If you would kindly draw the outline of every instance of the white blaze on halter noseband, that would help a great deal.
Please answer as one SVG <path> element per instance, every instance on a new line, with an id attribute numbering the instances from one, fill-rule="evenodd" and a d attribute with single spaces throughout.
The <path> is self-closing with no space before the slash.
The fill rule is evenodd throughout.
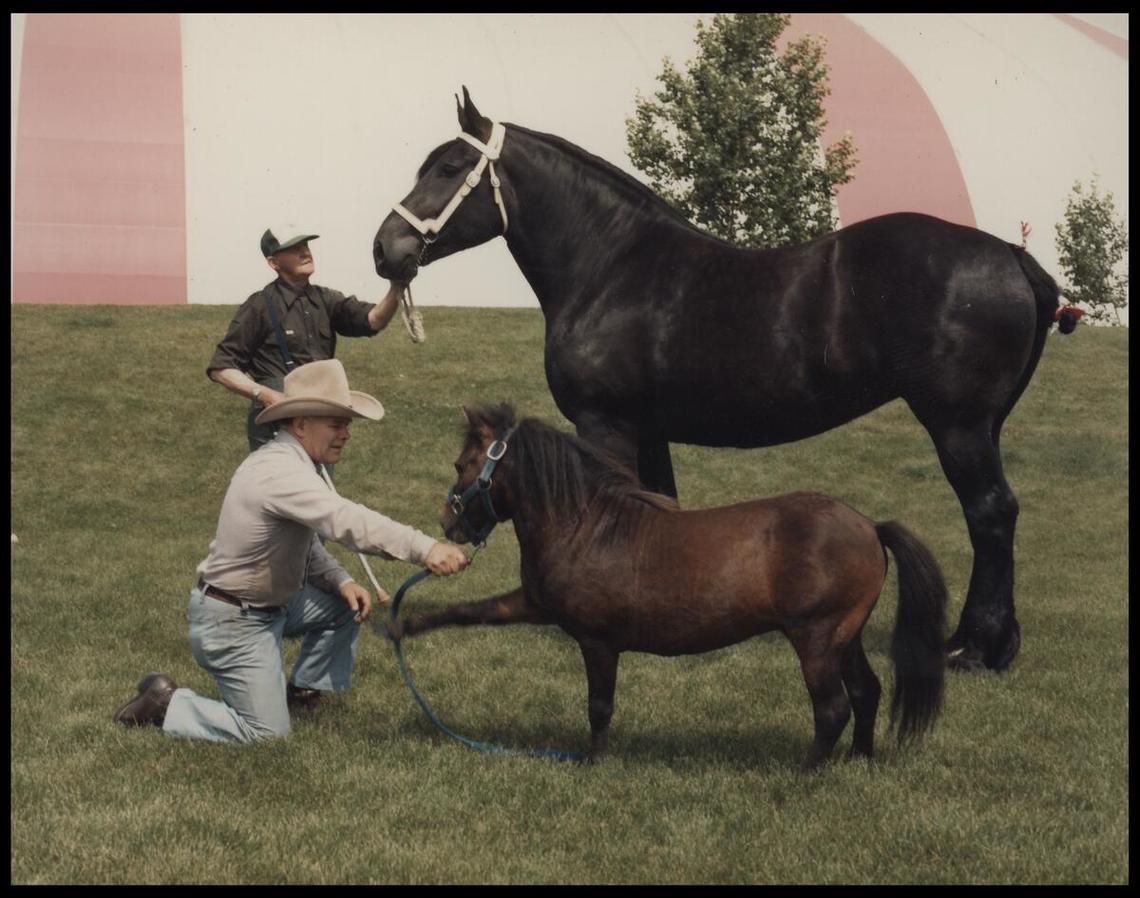
<path id="1" fill-rule="evenodd" d="M 462 201 L 480 182 L 484 169 L 489 168 L 491 185 L 493 189 L 495 202 L 500 211 L 503 223 L 503 234 L 507 232 L 508 218 L 500 189 L 501 183 L 496 175 L 493 163 L 499 159 L 505 135 L 505 127 L 497 122 L 493 124 L 489 142 L 485 144 L 465 132 L 461 132 L 458 136 L 481 152 L 481 158 L 442 212 L 434 219 L 421 220 L 398 202 L 393 209 L 410 224 L 429 242 L 434 240 Z"/>

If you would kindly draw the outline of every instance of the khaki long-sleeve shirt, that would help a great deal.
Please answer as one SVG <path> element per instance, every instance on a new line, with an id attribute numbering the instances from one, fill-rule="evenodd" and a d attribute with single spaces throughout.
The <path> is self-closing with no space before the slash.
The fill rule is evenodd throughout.
<path id="1" fill-rule="evenodd" d="M 285 605 L 308 582 L 335 595 L 341 583 L 352 578 L 319 541 L 317 534 L 360 552 L 422 564 L 436 541 L 428 535 L 338 495 L 325 483 L 299 441 L 283 428 L 272 442 L 249 455 L 236 470 L 223 501 L 216 535 L 210 544 L 207 558 L 197 567 L 198 574 L 205 582 L 254 605 Z"/>

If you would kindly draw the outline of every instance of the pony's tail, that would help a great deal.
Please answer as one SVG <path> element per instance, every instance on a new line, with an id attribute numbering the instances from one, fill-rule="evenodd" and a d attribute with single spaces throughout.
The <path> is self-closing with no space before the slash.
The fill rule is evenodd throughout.
<path id="1" fill-rule="evenodd" d="M 923 733 L 931 727 L 941 708 L 945 671 L 944 634 L 947 591 L 939 566 L 930 551 L 911 533 L 896 521 L 876 523 L 876 531 L 882 545 L 894 554 L 898 570 L 898 608 L 891 648 L 891 655 L 895 670 L 895 681 L 890 710 L 890 729 L 898 722 L 898 741 L 902 743 Z"/>

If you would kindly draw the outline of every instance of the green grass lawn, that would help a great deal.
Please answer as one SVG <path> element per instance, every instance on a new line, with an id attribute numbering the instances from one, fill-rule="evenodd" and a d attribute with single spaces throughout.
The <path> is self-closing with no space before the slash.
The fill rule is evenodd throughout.
<path id="1" fill-rule="evenodd" d="M 876 764 L 836 762 L 813 776 L 798 771 L 812 736 L 811 709 L 793 650 L 775 633 L 708 655 L 670 659 L 628 653 L 621 658 L 609 760 L 595 769 L 523 756 L 488 756 L 439 737 L 402 684 L 389 643 L 365 631 L 352 690 L 300 720 L 290 740 L 246 748 L 172 739 L 159 732 L 118 729 L 109 718 L 143 672 L 156 668 L 207 696 L 217 689 L 189 654 L 184 611 L 196 564 L 205 556 L 228 479 L 246 452 L 243 401 L 207 380 L 203 371 L 233 307 L 18 307 L 12 308 L 11 571 L 11 881 L 26 883 L 1117 883 L 1128 882 L 1127 331 L 1080 328 L 1068 338 L 1051 333 L 1039 371 L 1002 433 L 1006 474 L 1020 501 L 1015 580 L 1023 649 L 1007 674 L 950 675 L 944 713 L 927 741 L 900 752 L 880 715 Z M 375 339 L 340 341 L 351 385 L 380 397 L 388 413 L 380 424 L 358 423 L 336 477 L 339 492 L 434 535 L 459 445 L 464 402 L 504 401 L 563 428 L 542 376 L 543 319 L 537 310 L 425 309 L 428 342 L 413 346 L 397 324 Z M 950 586 L 952 624 L 962 608 L 971 557 L 963 519 L 926 434 L 898 401 L 835 432 L 766 451 L 673 447 L 681 502 L 692 508 L 801 488 L 830 491 L 876 519 L 898 518 L 933 548 Z M 582 749 L 587 739 L 584 669 L 575 643 L 557 630 L 519 627 L 437 631 L 407 643 L 405 653 L 419 687 L 446 723 L 467 735 L 516 747 Z M 412 589 L 404 607 L 426 609 L 516 586 L 518 551 L 510 525 L 503 525 L 465 574 Z M 889 690 L 894 574 L 865 632 L 870 661 Z M 397 561 L 372 564 L 390 593 L 416 569 Z M 366 583 L 355 555 L 336 548 L 348 570 Z"/>

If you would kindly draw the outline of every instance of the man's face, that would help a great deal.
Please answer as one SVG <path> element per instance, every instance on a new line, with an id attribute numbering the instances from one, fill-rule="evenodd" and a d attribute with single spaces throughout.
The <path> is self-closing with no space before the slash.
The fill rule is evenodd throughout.
<path id="1" fill-rule="evenodd" d="M 303 416 L 293 420 L 291 430 L 315 463 L 334 464 L 339 461 L 345 445 L 349 438 L 349 427 L 352 419 L 347 417 L 318 417 Z"/>
<path id="2" fill-rule="evenodd" d="M 315 263 L 307 241 L 296 246 L 278 252 L 272 256 L 268 257 L 268 262 L 272 268 L 290 280 L 305 280 L 312 276 L 315 270 Z"/>

